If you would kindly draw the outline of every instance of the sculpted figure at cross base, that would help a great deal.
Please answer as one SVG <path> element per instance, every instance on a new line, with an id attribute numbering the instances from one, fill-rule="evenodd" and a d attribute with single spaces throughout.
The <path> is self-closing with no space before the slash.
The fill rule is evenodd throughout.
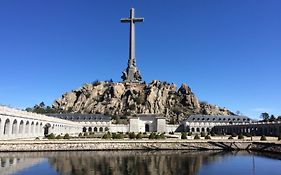
<path id="1" fill-rule="evenodd" d="M 121 21 L 123 23 L 130 23 L 130 39 L 129 52 L 129 56 L 128 65 L 125 71 L 121 72 L 124 74 L 121 77 L 124 82 L 141 82 L 142 80 L 142 78 L 138 69 L 137 68 L 136 64 L 135 51 L 135 22 L 143 22 L 144 20 L 144 18 L 135 18 L 135 10 L 132 8 L 130 11 L 130 18 L 122 18 Z"/>

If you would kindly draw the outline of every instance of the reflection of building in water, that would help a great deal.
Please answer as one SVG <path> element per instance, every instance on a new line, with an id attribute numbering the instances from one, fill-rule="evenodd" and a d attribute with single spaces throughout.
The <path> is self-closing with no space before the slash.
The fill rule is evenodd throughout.
<path id="1" fill-rule="evenodd" d="M 9 175 L 14 174 L 20 171 L 28 168 L 36 164 L 40 163 L 47 159 L 41 158 L 27 158 L 9 157 L 0 157 L 1 166 L 0 169 L 0 174 L 3 175 Z"/>
<path id="2" fill-rule="evenodd" d="M 218 154 L 213 152 L 197 152 L 193 153 L 188 151 L 159 151 L 155 152 L 135 151 L 130 152 L 126 151 L 120 152 L 78 152 L 58 153 L 58 155 L 54 157 L 49 157 L 49 163 L 61 174 L 86 175 L 96 175 L 119 174 L 131 174 L 140 175 L 149 174 L 153 175 L 160 174 L 170 175 L 174 174 L 178 174 L 195 175 L 199 170 L 203 162 L 211 162 L 218 158 L 217 156 L 213 156 L 210 154 Z"/>

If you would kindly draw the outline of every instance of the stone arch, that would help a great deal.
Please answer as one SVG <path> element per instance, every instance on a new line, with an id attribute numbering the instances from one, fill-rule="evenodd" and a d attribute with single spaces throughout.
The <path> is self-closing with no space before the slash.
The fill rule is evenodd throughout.
<path id="1" fill-rule="evenodd" d="M 145 132 L 149 132 L 150 130 L 149 124 L 146 123 L 145 126 Z"/>
<path id="2" fill-rule="evenodd" d="M 82 131 L 84 132 L 87 132 L 87 128 L 85 127 L 84 126 Z"/>
<path id="3" fill-rule="evenodd" d="M 99 130 L 101 132 L 103 132 L 103 127 L 100 127 Z"/>
<path id="4" fill-rule="evenodd" d="M 30 125 L 29 121 L 27 121 L 25 127 L 25 134 L 28 134 L 29 132 Z"/>
<path id="5" fill-rule="evenodd" d="M 24 122 L 25 121 L 21 120 L 19 126 L 19 134 L 23 134 L 24 130 L 23 131 L 24 127 Z"/>
<path id="6" fill-rule="evenodd" d="M 195 132 L 195 128 L 191 128 L 191 132 Z"/>
<path id="7" fill-rule="evenodd" d="M 98 128 L 96 127 L 94 127 L 94 132 L 98 132 Z"/>
<path id="8" fill-rule="evenodd" d="M 109 128 L 107 127 L 105 127 L 105 131 L 109 131 Z"/>
<path id="9" fill-rule="evenodd" d="M 200 128 L 198 128 L 200 127 L 196 128 L 196 132 L 200 132 Z"/>
<path id="10" fill-rule="evenodd" d="M 17 134 L 18 130 L 17 126 L 17 122 L 16 118 L 13 122 L 12 127 L 12 134 Z"/>
<path id="11" fill-rule="evenodd" d="M 36 122 L 35 129 L 35 133 L 38 133 L 39 129 L 39 124 L 40 123 Z"/>
<path id="12" fill-rule="evenodd" d="M 209 133 L 210 132 L 210 128 L 208 128 L 205 130 Z"/>
<path id="13" fill-rule="evenodd" d="M 31 122 L 30 133 L 34 133 L 34 122 L 33 121 Z"/>
<path id="14" fill-rule="evenodd" d="M 42 130 L 43 126 L 42 121 L 39 126 L 39 132 L 42 133 Z"/>
<path id="15" fill-rule="evenodd" d="M 49 135 L 49 129 L 51 126 L 51 124 L 50 123 L 46 123 L 44 127 L 44 134 L 45 136 Z M 41 122 L 41 124 L 42 124 L 42 123 Z"/>
<path id="16" fill-rule="evenodd" d="M 11 124 L 9 119 L 6 119 L 4 126 L 4 135 L 6 135 L 10 133 L 11 129 Z"/>
<path id="17" fill-rule="evenodd" d="M 92 127 L 89 127 L 88 130 L 88 132 L 92 132 Z"/>
<path id="18" fill-rule="evenodd" d="M 205 128 L 202 128 L 201 131 L 204 132 L 205 132 Z"/>

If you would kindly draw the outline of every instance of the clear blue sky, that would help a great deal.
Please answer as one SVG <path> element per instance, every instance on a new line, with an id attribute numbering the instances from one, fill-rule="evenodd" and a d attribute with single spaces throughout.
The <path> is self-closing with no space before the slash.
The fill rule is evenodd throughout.
<path id="1" fill-rule="evenodd" d="M 158 0 L 146 0 L 140 1 L 122 0 L 87 0 L 81 1 L 75 0 L 50 0 L 46 1 L 30 0 L 1 0 L 0 5 L 0 54 L 1 64 L 0 103 L 16 107 L 23 108 L 31 106 L 42 101 L 49 105 L 65 92 L 80 87 L 83 83 L 97 80 L 108 80 L 121 81 L 121 73 L 126 66 L 128 57 L 128 47 L 129 25 L 120 23 L 120 17 L 129 17 L 129 9 L 133 6 L 136 10 L 136 16 L 145 18 L 144 23 L 138 23 L 136 27 L 136 52 L 137 64 L 141 71 L 143 78 L 146 82 L 156 79 L 175 83 L 178 87 L 183 83 L 189 85 L 200 100 L 228 108 L 234 112 L 238 110 L 253 118 L 257 118 L 261 112 L 269 112 L 270 114 L 281 115 L 281 9 L 281 0 Z"/>

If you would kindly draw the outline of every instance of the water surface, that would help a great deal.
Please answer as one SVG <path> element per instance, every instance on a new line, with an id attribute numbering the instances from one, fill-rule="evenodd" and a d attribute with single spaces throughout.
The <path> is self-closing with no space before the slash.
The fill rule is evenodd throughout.
<path id="1" fill-rule="evenodd" d="M 195 151 L 78 151 L 76 152 L 31 152 L 0 153 L 1 163 L 0 174 L 31 175 L 112 175 L 146 175 L 144 174 L 153 175 L 212 175 L 263 175 L 267 174 L 274 175 L 281 175 L 281 156 L 277 154 L 261 154 L 245 152 L 230 152 L 208 151 L 201 152 Z"/>

